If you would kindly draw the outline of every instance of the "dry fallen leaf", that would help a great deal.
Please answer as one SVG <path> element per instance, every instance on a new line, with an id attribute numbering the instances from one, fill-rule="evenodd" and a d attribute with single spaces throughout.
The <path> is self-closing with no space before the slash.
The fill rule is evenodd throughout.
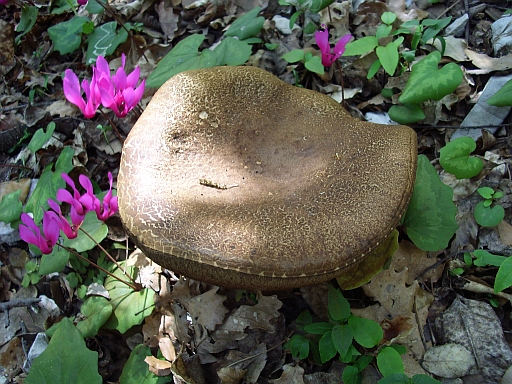
<path id="1" fill-rule="evenodd" d="M 460 344 L 473 354 L 477 362 L 477 371 L 480 371 L 489 382 L 497 382 L 503 375 L 505 371 L 512 363 L 512 352 L 504 337 L 501 324 L 493 309 L 487 302 L 472 300 L 457 296 L 453 303 L 443 314 L 442 318 L 438 318 L 435 323 L 439 334 L 444 335 L 444 342 Z"/>
<path id="2" fill-rule="evenodd" d="M 148 364 L 149 371 L 156 375 L 157 376 L 167 376 L 171 374 L 171 366 L 172 364 L 168 361 L 164 360 L 160 360 L 153 356 L 147 356 L 144 361 Z"/>
<path id="3" fill-rule="evenodd" d="M 282 367 L 283 372 L 280 378 L 275 380 L 269 381 L 274 384 L 304 384 L 304 378 L 303 380 L 304 373 L 304 369 L 299 365 L 291 364 L 287 364 Z"/>
<path id="4" fill-rule="evenodd" d="M 423 358 L 423 366 L 428 372 L 444 378 L 456 378 L 465 376 L 470 373 L 471 369 L 476 363 L 472 354 L 463 345 L 452 343 L 434 347 L 426 352 Z"/>

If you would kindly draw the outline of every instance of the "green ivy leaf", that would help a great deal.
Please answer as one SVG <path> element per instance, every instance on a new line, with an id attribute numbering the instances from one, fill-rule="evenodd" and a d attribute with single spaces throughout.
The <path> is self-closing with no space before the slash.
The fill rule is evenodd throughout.
<path id="1" fill-rule="evenodd" d="M 512 80 L 509 80 L 506 84 L 487 100 L 488 104 L 493 106 L 500 107 L 512 106 Z"/>
<path id="2" fill-rule="evenodd" d="M 441 56 L 440 51 L 434 51 L 417 63 L 412 66 L 411 74 L 403 91 L 399 99 L 402 104 L 409 103 L 413 103 L 418 104 L 429 99 L 438 100 L 451 93 L 461 84 L 463 76 L 462 71 L 458 65 L 454 63 L 449 63 L 440 69 L 438 67 Z"/>
<path id="3" fill-rule="evenodd" d="M 81 43 L 81 35 L 84 25 L 91 22 L 89 18 L 81 16 L 75 16 L 71 19 L 57 24 L 48 28 L 48 35 L 54 44 L 54 48 L 62 55 L 71 53 L 79 48 Z"/>
<path id="4" fill-rule="evenodd" d="M 82 315 L 87 318 L 76 325 L 76 328 L 81 332 L 83 339 L 96 336 L 99 330 L 106 322 L 112 314 L 112 305 L 105 297 L 99 296 L 91 296 L 85 300 L 80 309 Z"/>
<path id="5" fill-rule="evenodd" d="M 362 346 L 366 348 L 372 348 L 378 344 L 382 340 L 383 336 L 383 331 L 379 324 L 372 320 L 351 315 L 348 319 L 348 325 L 351 327 L 353 336 L 356 342 Z"/>
<path id="6" fill-rule="evenodd" d="M 424 119 L 425 115 L 420 105 L 408 103 L 403 105 L 392 105 L 388 112 L 389 116 L 392 120 L 401 124 L 410 124 Z"/>
<path id="7" fill-rule="evenodd" d="M 45 143 L 52 137 L 54 130 L 56 126 L 54 122 L 50 122 L 47 126 L 47 130 L 45 133 L 43 128 L 38 129 L 34 134 L 29 144 L 28 145 L 28 149 L 33 153 L 37 152 L 38 150 L 42 148 Z"/>
<path id="8" fill-rule="evenodd" d="M 384 377 L 388 376 L 394 373 L 404 373 L 404 366 L 400 355 L 395 349 L 390 347 L 386 347 L 381 350 L 377 356 L 377 365 L 381 373 Z"/>
<path id="9" fill-rule="evenodd" d="M 119 332 L 124 333 L 135 325 L 141 324 L 144 319 L 152 313 L 154 306 L 154 291 L 150 289 L 146 288 L 139 291 L 134 291 L 131 287 L 112 277 L 108 276 L 105 280 L 105 288 L 109 293 L 111 300 L 111 304 L 113 308 L 113 312 L 110 318 L 104 326 L 108 329 L 117 329 Z M 120 269 L 116 267 L 113 272 L 114 275 L 119 277 L 125 281 L 129 280 Z M 137 268 L 130 266 L 125 266 L 126 273 L 133 277 L 137 274 Z"/>
<path id="10" fill-rule="evenodd" d="M 444 147 L 440 149 L 440 163 L 446 172 L 452 173 L 457 179 L 470 178 L 478 175 L 483 168 L 483 163 L 481 159 L 470 155 L 476 148 L 476 143 L 472 138 L 465 136 L 464 137 L 460 137 L 448 143 Z"/>
<path id="11" fill-rule="evenodd" d="M 56 329 L 53 335 L 46 350 L 34 360 L 30 372 L 25 380 L 25 384 L 102 384 L 102 379 L 98 372 L 98 353 L 90 350 L 86 347 L 85 342 L 80 333 L 68 318 L 63 318 Z"/>
<path id="12" fill-rule="evenodd" d="M 233 22 L 229 28 L 224 34 L 227 37 L 238 37 L 239 40 L 244 40 L 250 37 L 252 37 L 258 34 L 262 28 L 264 23 L 265 19 L 264 17 L 257 17 L 262 8 L 258 6 L 253 9 L 237 19 Z"/>
<path id="13" fill-rule="evenodd" d="M 441 182 L 435 169 L 424 155 L 419 155 L 418 160 L 417 174 L 413 193 L 403 223 L 406 229 L 407 234 L 418 248 L 425 251 L 435 251 L 446 248 L 449 241 L 453 236 L 458 227 L 455 217 L 457 213 L 457 208 L 452 200 L 454 190 Z"/>
<path id="14" fill-rule="evenodd" d="M 36 223 L 40 222 L 44 213 L 43 211 L 49 208 L 47 201 L 50 198 L 54 199 L 58 189 L 65 187 L 65 183 L 61 176 L 62 173 L 68 173 L 73 169 L 72 160 L 74 153 L 73 149 L 67 145 L 63 149 L 55 165 L 55 171 L 52 171 L 53 164 L 50 164 L 45 167 L 36 187 L 33 192 L 26 205 L 24 211 L 27 212 L 32 212 Z"/>
<path id="15" fill-rule="evenodd" d="M 480 201 L 475 207 L 474 212 L 474 216 L 476 221 L 480 226 L 485 227 L 494 227 L 498 225 L 504 218 L 505 214 L 504 208 L 500 205 L 496 205 L 493 207 L 485 206 L 485 201 Z"/>
<path id="16" fill-rule="evenodd" d="M 19 220 L 22 212 L 22 204 L 19 198 L 21 194 L 21 189 L 10 193 L 3 196 L 0 202 L 0 221 L 7 223 L 12 223 Z"/>
<path id="17" fill-rule="evenodd" d="M 332 337 L 331 331 L 330 331 L 328 332 L 327 332 L 320 338 L 319 343 L 319 348 L 320 356 L 322 363 L 324 363 L 332 359 L 336 355 L 337 351 L 337 350 L 333 342 Z"/>
<path id="18" fill-rule="evenodd" d="M 350 305 L 340 290 L 336 289 L 329 284 L 328 293 L 328 308 L 329 314 L 333 320 L 338 321 L 347 320 L 351 313 Z"/>
<path id="19" fill-rule="evenodd" d="M 124 367 L 120 379 L 120 384 L 162 384 L 172 382 L 172 376 L 163 377 L 159 377 L 149 371 L 148 365 L 145 361 L 145 358 L 152 355 L 150 348 L 142 344 L 138 344 L 132 351 L 129 358 Z"/>
<path id="20" fill-rule="evenodd" d="M 494 292 L 496 293 L 500 292 L 509 287 L 512 286 L 512 256 L 506 258 L 501 265 L 498 270 L 495 281 L 494 288 Z"/>
<path id="21" fill-rule="evenodd" d="M 358 39 L 347 44 L 343 56 L 354 56 L 363 55 L 368 53 L 374 50 L 379 44 L 378 39 L 373 36 L 369 36 Z"/>
<path id="22" fill-rule="evenodd" d="M 120 28 L 118 32 L 116 31 L 118 22 L 112 21 L 97 26 L 88 38 L 88 46 L 86 54 L 85 63 L 88 65 L 95 63 L 98 56 L 102 56 L 105 57 L 113 54 L 116 48 L 127 40 L 128 33 L 124 28 Z"/>

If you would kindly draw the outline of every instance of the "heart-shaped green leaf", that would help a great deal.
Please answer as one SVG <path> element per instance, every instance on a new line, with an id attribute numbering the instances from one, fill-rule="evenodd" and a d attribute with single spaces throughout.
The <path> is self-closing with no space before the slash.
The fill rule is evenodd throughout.
<path id="1" fill-rule="evenodd" d="M 505 213 L 503 206 L 495 205 L 494 207 L 486 206 L 484 205 L 484 201 L 482 201 L 476 205 L 474 211 L 474 215 L 476 222 L 480 225 L 484 227 L 495 227 L 504 219 Z"/>
<path id="2" fill-rule="evenodd" d="M 48 346 L 34 361 L 29 374 L 25 380 L 25 384 L 40 384 L 44 383 L 61 384 L 97 384 L 102 383 L 102 379 L 98 372 L 98 353 L 90 350 L 86 347 L 85 342 L 80 333 L 68 318 L 63 318 L 56 328 Z"/>
<path id="3" fill-rule="evenodd" d="M 438 100 L 454 91 L 459 86 L 462 81 L 463 75 L 462 71 L 456 63 L 450 63 L 439 69 L 438 67 L 441 56 L 440 51 L 434 51 L 413 66 L 409 79 L 403 92 L 399 99 L 400 103 L 414 103 L 418 104 L 429 99 Z"/>
<path id="4" fill-rule="evenodd" d="M 440 163 L 446 172 L 452 173 L 457 179 L 470 178 L 479 174 L 483 167 L 483 161 L 479 158 L 469 156 L 476 148 L 476 143 L 472 138 L 464 136 L 456 139 L 450 142 L 444 147 L 440 149 Z"/>
<path id="5" fill-rule="evenodd" d="M 399 58 L 397 46 L 392 42 L 384 47 L 380 46 L 376 48 L 376 53 L 385 71 L 391 76 L 393 76 L 396 70 L 398 63 Z"/>

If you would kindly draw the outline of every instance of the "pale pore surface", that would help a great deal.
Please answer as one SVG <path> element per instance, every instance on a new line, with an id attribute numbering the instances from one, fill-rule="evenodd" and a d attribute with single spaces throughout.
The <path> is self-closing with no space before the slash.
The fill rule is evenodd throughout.
<path id="1" fill-rule="evenodd" d="M 291 86 L 262 70 L 251 67 L 218 67 L 212 69 L 180 73 L 162 86 L 132 130 L 124 146 L 118 182 L 119 207 L 123 222 L 137 244 L 159 264 L 188 276 L 220 285 L 253 287 L 252 276 L 268 276 L 290 281 L 279 286 L 296 285 L 305 277 L 306 284 L 330 278 L 377 246 L 393 229 L 406 208 L 414 183 L 417 152 L 416 134 L 406 126 L 382 126 L 354 119 L 335 101 L 320 93 Z"/>

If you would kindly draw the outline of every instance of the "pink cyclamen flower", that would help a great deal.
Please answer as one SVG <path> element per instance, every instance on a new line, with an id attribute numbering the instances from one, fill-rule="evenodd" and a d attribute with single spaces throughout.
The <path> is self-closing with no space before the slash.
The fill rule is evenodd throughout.
<path id="1" fill-rule="evenodd" d="M 141 99 L 145 88 L 145 80 L 142 80 L 139 85 L 140 75 L 140 68 L 136 67 L 128 76 L 124 69 L 126 62 L 126 57 L 123 53 L 122 58 L 122 66 L 117 71 L 115 75 L 111 77 L 109 65 L 103 56 L 98 56 L 96 64 L 92 66 L 93 74 L 91 81 L 82 80 L 82 88 L 86 96 L 86 100 L 83 99 L 78 78 L 70 69 L 66 70 L 63 84 L 64 92 L 66 99 L 80 108 L 86 118 L 93 118 L 100 104 L 107 108 L 113 110 L 117 117 L 125 117 L 138 103 Z"/>
<path id="2" fill-rule="evenodd" d="M 98 73 L 98 82 L 101 95 L 102 104 L 107 108 L 113 110 L 117 117 L 125 117 L 129 111 L 135 107 L 141 99 L 145 88 L 145 79 L 139 85 L 140 73 L 140 68 L 136 67 L 128 76 L 124 69 L 126 62 L 126 56 L 122 53 L 122 65 L 110 79 L 110 71 L 107 61 L 101 56 L 98 57 L 96 66 Z"/>
<path id="3" fill-rule="evenodd" d="M 43 254 L 50 254 L 58 240 L 60 232 L 59 220 L 48 211 L 44 213 L 43 222 L 43 234 L 41 234 L 40 228 L 35 223 L 32 217 L 26 213 L 22 213 L 21 218 L 22 222 L 26 225 L 20 224 L 19 226 L 20 238 L 26 242 L 37 246 Z"/>
<path id="4" fill-rule="evenodd" d="M 325 67 L 329 67 L 345 52 L 345 48 L 348 42 L 351 40 L 352 36 L 351 34 L 347 34 L 340 38 L 332 51 L 329 42 L 329 33 L 327 29 L 315 32 L 315 36 L 316 44 L 318 45 L 322 55 L 322 63 Z M 322 25 L 323 29 L 327 27 Z"/>
<path id="5" fill-rule="evenodd" d="M 77 2 L 79 5 L 83 5 L 82 6 L 87 4 L 88 0 L 77 0 Z"/>
<path id="6" fill-rule="evenodd" d="M 83 223 L 85 216 L 77 214 L 75 209 L 72 205 L 70 214 L 71 220 L 71 225 L 68 221 L 62 214 L 60 207 L 58 203 L 48 198 L 48 203 L 50 207 L 55 212 L 47 211 L 59 222 L 59 226 L 62 231 L 68 239 L 75 239 L 78 235 L 78 230 L 81 224 Z"/>
<path id="7" fill-rule="evenodd" d="M 89 211 L 95 211 L 98 219 L 104 221 L 113 215 L 118 211 L 118 207 L 117 196 L 112 196 L 113 175 L 109 172 L 108 175 L 110 187 L 108 191 L 101 202 L 100 202 L 99 198 L 94 195 L 92 183 L 85 175 L 80 175 L 79 179 L 80 183 L 87 192 L 80 197 L 80 201 L 85 208 Z"/>
<path id="8" fill-rule="evenodd" d="M 0 0 L 0 4 L 5 6 L 6 5 L 7 5 L 9 0 Z"/>
<path id="9" fill-rule="evenodd" d="M 97 82 L 94 73 L 90 83 L 85 79 L 83 80 L 81 85 L 86 97 L 86 100 L 83 99 L 78 78 L 72 70 L 68 69 L 65 72 L 65 76 L 63 82 L 63 88 L 66 99 L 73 104 L 77 105 L 87 119 L 94 117 L 101 102 L 101 95 L 97 86 Z"/>

